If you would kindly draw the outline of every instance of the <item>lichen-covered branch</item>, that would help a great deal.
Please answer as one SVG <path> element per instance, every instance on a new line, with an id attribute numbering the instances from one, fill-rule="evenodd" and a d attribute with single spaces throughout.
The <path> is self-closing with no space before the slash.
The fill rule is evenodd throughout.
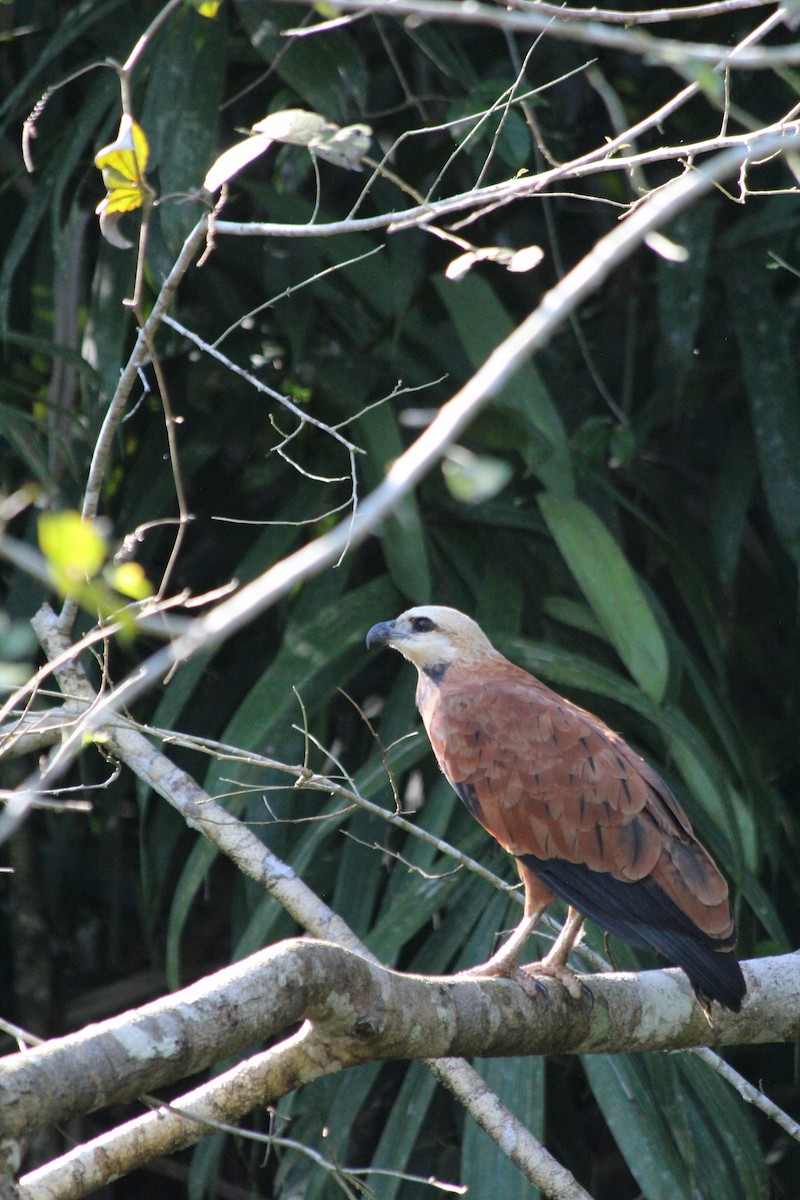
<path id="1" fill-rule="evenodd" d="M 330 943 L 296 938 L 277 945 L 142 1008 L 4 1060 L 0 1068 L 0 1127 L 4 1138 L 27 1138 L 45 1125 L 132 1098 L 203 1069 L 218 1060 L 303 1023 L 300 1033 L 220 1076 L 175 1103 L 199 1117 L 233 1120 L 314 1078 L 369 1061 L 393 1059 L 664 1050 L 707 1044 L 800 1040 L 800 1018 L 794 1001 L 800 984 L 800 955 L 762 959 L 746 965 L 749 998 L 741 1014 L 718 1012 L 710 1028 L 678 970 L 587 976 L 593 998 L 574 999 L 560 986 L 551 986 L 549 1000 L 531 995 L 511 981 L 403 975 Z M 146 1148 L 147 1153 L 124 1169 L 197 1140 L 207 1132 L 188 1117 L 159 1110 L 98 1139 L 106 1154 L 115 1135 Z M 451 1069 L 464 1064 L 440 1064 L 437 1073 L 457 1095 L 468 1094 L 470 1080 Z M 155 1141 L 145 1137 L 149 1127 L 161 1129 Z M 59 1197 L 87 1194 L 59 1189 Z M 47 1194 L 22 1190 L 25 1197 Z"/>

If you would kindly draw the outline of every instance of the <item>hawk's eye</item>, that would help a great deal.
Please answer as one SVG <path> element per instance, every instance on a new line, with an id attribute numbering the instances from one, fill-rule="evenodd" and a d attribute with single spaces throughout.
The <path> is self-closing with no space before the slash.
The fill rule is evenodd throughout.
<path id="1" fill-rule="evenodd" d="M 416 633 L 426 633 L 432 631 L 435 627 L 434 623 L 429 617 L 417 617 L 412 619 L 411 623 L 413 631 Z"/>

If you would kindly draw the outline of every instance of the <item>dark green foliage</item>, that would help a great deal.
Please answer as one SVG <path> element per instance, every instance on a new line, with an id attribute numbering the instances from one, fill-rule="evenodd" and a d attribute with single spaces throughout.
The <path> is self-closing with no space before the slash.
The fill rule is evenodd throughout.
<path id="1" fill-rule="evenodd" d="M 217 652 L 189 662 L 135 710 L 143 721 L 339 775 L 341 766 L 367 798 L 395 807 L 382 755 L 361 708 L 389 753 L 401 797 L 424 798 L 413 819 L 510 880 L 514 871 L 440 779 L 417 728 L 411 671 L 394 658 L 365 654 L 365 630 L 416 602 L 452 603 L 474 614 L 504 652 L 614 725 L 663 772 L 734 885 L 743 958 L 800 943 L 798 888 L 800 453 L 798 366 L 800 223 L 795 197 L 754 197 L 739 207 L 718 190 L 664 231 L 690 255 L 669 264 L 645 248 L 621 267 L 540 356 L 517 374 L 461 438 L 463 449 L 507 463 L 511 479 L 500 493 L 474 506 L 454 499 L 438 466 L 366 544 L 296 591 Z M 321 425 L 305 424 L 166 327 L 158 338 L 191 520 L 169 589 L 198 592 L 254 577 L 333 524 L 352 503 L 351 457 L 330 426 L 352 441 L 359 497 L 376 485 L 419 428 L 615 220 L 632 195 L 619 171 L 569 181 L 569 198 L 535 195 L 489 211 L 459 233 L 479 246 L 543 246 L 544 265 L 524 275 L 484 262 L 458 284 L 443 277 L 459 249 L 418 230 L 304 238 L 217 236 L 208 261 L 187 273 L 171 315 L 220 350 Z M 370 17 L 310 38 L 286 39 L 281 31 L 317 18 L 308 6 L 232 0 L 211 23 L 186 6 L 160 29 L 133 76 L 133 106 L 151 142 L 151 180 L 164 199 L 153 219 L 144 306 L 148 306 L 203 207 L 196 192 L 214 157 L 267 112 L 305 106 L 338 123 L 369 122 L 375 161 L 399 138 L 387 166 L 414 194 L 379 176 L 359 202 L 368 175 L 312 161 L 304 147 L 274 147 L 233 181 L 221 219 L 303 223 L 372 216 L 463 191 L 545 165 L 520 107 L 468 129 L 437 127 L 499 102 L 532 40 L 454 24 L 410 26 Z M 17 165 L 20 125 L 43 91 L 90 62 L 125 58 L 158 7 L 141 3 L 18 5 L 15 20 L 34 29 L 4 46 L 4 155 L 14 166 L 0 192 L 0 312 L 5 340 L 0 389 L 0 480 L 7 493 L 34 482 L 44 508 L 79 507 L 96 435 L 136 334 L 128 308 L 135 257 L 102 243 L 92 211 L 104 192 L 91 158 L 117 131 L 120 98 L 113 71 L 86 73 L 54 94 L 37 121 L 34 177 Z M 25 1024 L 34 1008 L 23 972 L 31 952 L 14 911 L 29 906 L 52 934 L 36 951 L 57 995 L 86 1021 L 105 1014 L 102 984 L 122 983 L 121 1008 L 141 1001 L 139 969 L 157 967 L 173 986 L 297 931 L 289 917 L 123 771 L 98 798 L 92 817 L 35 815 L 24 846 L 47 885 L 22 897 L 3 875 L 2 940 L 15 966 L 2 1014 Z M 479 1069 L 595 1196 L 737 1198 L 792 1194 L 798 1160 L 701 1061 L 682 1057 L 487 1063 Z M 167 747 L 166 751 L 242 818 L 391 966 L 440 973 L 480 961 L 519 909 L 431 847 L 330 796 L 294 789 L 289 775 Z M 275 1129 L 343 1164 L 461 1180 L 478 1197 L 534 1194 L 421 1065 L 383 1064 L 324 1080 L 278 1104 Z M 156 379 L 148 366 L 117 437 L 100 504 L 115 546 L 139 529 L 134 555 L 157 584 L 172 551 L 178 509 Z M 566 78 L 532 98 L 536 128 L 559 161 L 594 148 L 614 132 L 600 95 L 583 70 L 592 48 L 555 40 L 530 58 L 520 93 Z M 193 1159 L 191 1195 L 214 1196 L 216 1174 L 266 1196 L 332 1197 L 339 1190 L 310 1160 L 282 1149 L 266 1163 L 212 1138 Z M 669 71 L 601 50 L 598 66 L 633 124 L 682 86 Z M 12 673 L 35 652 L 20 632 L 43 591 L 7 565 L 0 656 Z M 755 72 L 734 81 L 735 110 L 770 122 L 792 103 L 790 81 Z M 720 114 L 705 94 L 646 136 L 640 149 L 716 136 Z M 784 1064 L 755 1048 L 744 1057 L 746 1073 L 797 1115 L 800 1101 Z M 368 1181 L 377 1196 L 412 1200 L 430 1189 L 376 1173 Z M 102 784 L 110 769 L 92 749 L 73 770 L 70 785 Z M 136 642 L 113 649 L 110 673 L 119 680 L 147 649 Z M 34 545 L 36 511 L 23 503 L 9 532 Z M 734 42 L 751 27 L 744 13 L 707 36 Z M 791 176 L 776 162 L 752 186 L 788 187 Z M 679 168 L 645 167 L 651 187 Z"/>

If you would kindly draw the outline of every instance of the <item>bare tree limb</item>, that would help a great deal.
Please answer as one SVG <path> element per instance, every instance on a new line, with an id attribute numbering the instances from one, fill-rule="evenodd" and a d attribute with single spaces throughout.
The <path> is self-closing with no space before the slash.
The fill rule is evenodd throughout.
<path id="1" fill-rule="evenodd" d="M 476 2 L 467 5 L 455 0 L 392 0 L 389 5 L 370 0 L 330 0 L 331 7 L 342 12 L 367 12 L 377 15 L 410 18 L 418 22 L 433 21 L 484 26 L 511 32 L 533 34 L 545 33 L 550 37 L 598 46 L 641 56 L 652 62 L 678 71 L 685 76 L 688 64 L 693 62 L 743 69 L 771 69 L 800 62 L 800 47 L 793 45 L 765 49 L 754 47 L 734 56 L 732 49 L 720 44 L 692 42 L 663 37 L 656 37 L 630 29 L 616 29 L 601 21 L 572 19 L 563 21 L 555 19 L 551 10 L 542 12 L 530 7 L 523 11 Z M 309 36 L 315 31 L 313 26 L 283 31 L 294 36 Z M 783 23 L 790 23 L 787 13 Z"/>
<path id="2" fill-rule="evenodd" d="M 424 977 L 399 974 L 331 943 L 300 939 L 281 943 L 143 1008 L 3 1060 L 0 1069 L 0 1127 L 5 1138 L 28 1136 L 47 1123 L 121 1101 L 194 1072 L 221 1058 L 303 1022 L 300 1032 L 175 1102 L 193 1115 L 230 1121 L 317 1077 L 368 1061 L 478 1055 L 485 1057 L 550 1053 L 607 1053 L 686 1048 L 690 1046 L 800 1040 L 800 1020 L 794 999 L 800 986 L 800 955 L 761 959 L 745 965 L 749 997 L 740 1015 L 721 1011 L 710 1027 L 679 970 L 589 976 L 593 1002 L 572 999 L 563 987 L 551 987 L 549 1003 L 509 981 Z M 193 1119 L 161 1109 L 124 1126 L 127 1143 L 146 1147 L 146 1155 L 169 1153 L 205 1135 Z M 117 1130 L 95 1141 L 92 1152 L 103 1158 L 124 1132 Z M 446 1083 L 463 1099 L 474 1081 L 458 1072 Z M 21 1196 L 55 1194 L 24 1189 L 45 1181 L 48 1166 L 26 1178 Z M 58 1189 L 60 1200 L 87 1192 Z M 140 1157 L 124 1166 L 127 1171 L 144 1160 Z M 452 1064 L 439 1062 L 440 1077 Z M 159 1129 L 155 1142 L 147 1133 Z"/>
<path id="3" fill-rule="evenodd" d="M 544 0 L 513 0 L 509 7 L 527 11 L 534 11 L 561 20 L 593 20 L 629 26 L 693 19 L 703 19 L 729 13 L 773 4 L 776 0 L 712 0 L 708 3 L 671 8 L 667 7 L 654 9 L 628 12 L 604 9 L 593 6 L 589 9 L 549 4 Z"/>

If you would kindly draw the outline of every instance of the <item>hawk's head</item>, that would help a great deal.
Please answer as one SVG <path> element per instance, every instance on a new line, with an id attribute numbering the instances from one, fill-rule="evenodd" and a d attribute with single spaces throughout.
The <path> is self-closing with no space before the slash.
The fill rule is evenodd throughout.
<path id="1" fill-rule="evenodd" d="M 429 605 L 410 608 L 395 619 L 374 625 L 368 632 L 366 640 L 367 648 L 374 644 L 392 646 L 422 671 L 445 667 L 455 661 L 467 663 L 498 657 L 498 653 L 476 622 L 456 609 L 444 606 Z"/>

